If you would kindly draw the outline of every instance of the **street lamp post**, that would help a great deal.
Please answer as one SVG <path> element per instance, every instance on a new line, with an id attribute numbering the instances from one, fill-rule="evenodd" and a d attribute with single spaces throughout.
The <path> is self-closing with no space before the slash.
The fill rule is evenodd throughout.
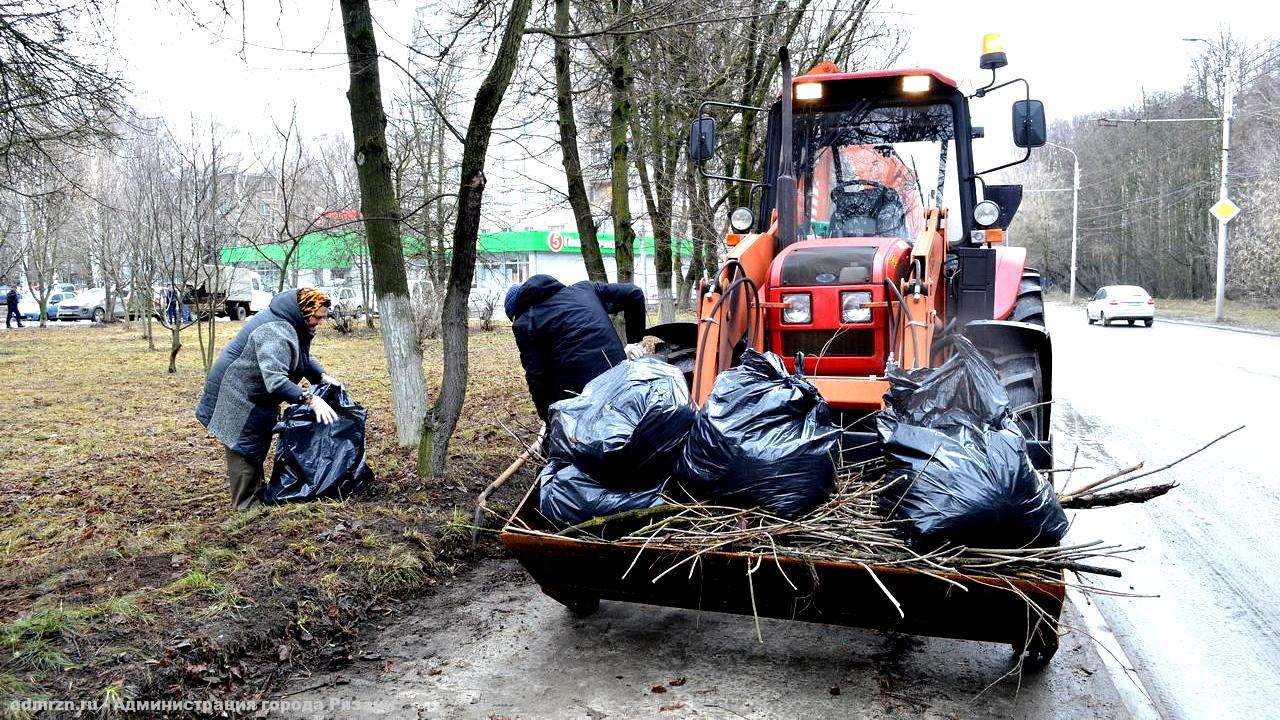
<path id="1" fill-rule="evenodd" d="M 1073 203 L 1070 271 L 1069 288 L 1069 304 L 1073 304 L 1076 285 L 1077 259 L 1077 243 L 1078 197 L 1080 186 L 1080 167 L 1077 154 L 1072 150 L 1064 146 L 1048 141 L 1046 144 L 1068 152 L 1073 156 Z"/>

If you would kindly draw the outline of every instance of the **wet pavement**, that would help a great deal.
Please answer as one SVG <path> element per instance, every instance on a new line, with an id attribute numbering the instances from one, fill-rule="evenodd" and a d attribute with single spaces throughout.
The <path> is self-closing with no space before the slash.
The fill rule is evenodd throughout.
<path id="1" fill-rule="evenodd" d="M 1047 314 L 1054 341 L 1055 445 L 1059 465 L 1068 465 L 1077 446 L 1080 452 L 1079 464 L 1096 466 L 1088 478 L 1144 460 L 1150 470 L 1176 459 L 1240 424 L 1247 428 L 1149 480 L 1181 483 L 1169 495 L 1144 504 L 1077 512 L 1070 538 L 1082 540 L 1100 537 L 1146 548 L 1124 567 L 1124 581 L 1107 585 L 1157 598 L 1098 598 L 1097 604 L 1162 715 L 1173 718 L 1272 717 L 1280 705 L 1280 541 L 1280 465 L 1272 453 L 1280 433 L 1280 337 L 1241 333 L 1202 326 L 1156 322 L 1155 327 L 1088 326 L 1082 309 L 1051 304 Z"/>

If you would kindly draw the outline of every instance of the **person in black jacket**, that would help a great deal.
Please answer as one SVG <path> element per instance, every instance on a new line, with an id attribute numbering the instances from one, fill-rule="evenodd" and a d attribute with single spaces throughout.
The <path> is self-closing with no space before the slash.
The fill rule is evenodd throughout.
<path id="1" fill-rule="evenodd" d="M 530 392 L 540 418 L 546 420 L 550 404 L 578 394 L 588 382 L 620 362 L 644 353 L 640 344 L 645 332 L 645 298 L 642 289 L 630 284 L 609 284 L 584 281 L 567 287 L 551 276 L 539 274 L 508 290 L 504 304 L 505 311 L 511 321 Z M 611 322 L 609 315 L 624 312 L 627 343 L 625 349 Z"/>
<path id="2" fill-rule="evenodd" d="M 22 318 L 19 308 L 19 297 L 15 288 L 11 287 L 6 295 L 6 304 L 7 308 L 6 323 L 6 328 L 12 328 L 11 321 L 16 318 L 18 327 L 23 327 Z"/>

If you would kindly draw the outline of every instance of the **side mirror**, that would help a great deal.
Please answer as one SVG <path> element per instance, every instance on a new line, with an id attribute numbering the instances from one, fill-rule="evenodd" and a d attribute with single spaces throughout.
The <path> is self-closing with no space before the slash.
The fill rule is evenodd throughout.
<path id="1" fill-rule="evenodd" d="M 1012 109 L 1013 131 L 1014 144 L 1023 148 L 1042 147 L 1047 142 L 1046 124 L 1043 103 L 1037 100 L 1020 100 L 1014 102 Z"/>
<path id="2" fill-rule="evenodd" d="M 694 120 L 690 127 L 688 153 L 689 160 L 700 165 L 713 157 L 715 144 L 715 120 L 711 117 L 701 117 Z"/>

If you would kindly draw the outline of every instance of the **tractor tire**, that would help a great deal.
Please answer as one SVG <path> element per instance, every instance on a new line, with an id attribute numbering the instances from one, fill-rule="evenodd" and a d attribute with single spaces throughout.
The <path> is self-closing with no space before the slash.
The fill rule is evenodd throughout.
<path id="1" fill-rule="evenodd" d="M 1044 405 L 1043 376 L 1038 355 L 1030 349 L 1011 348 L 989 356 L 1009 400 L 1009 408 L 1014 411 L 1015 421 L 1028 439 L 1047 440 L 1049 435 L 1048 406 Z"/>
<path id="2" fill-rule="evenodd" d="M 1029 323 L 1041 326 L 1045 326 L 1043 291 L 1041 276 L 1037 269 L 1025 268 L 1020 283 L 1017 301 L 1009 320 Z"/>

